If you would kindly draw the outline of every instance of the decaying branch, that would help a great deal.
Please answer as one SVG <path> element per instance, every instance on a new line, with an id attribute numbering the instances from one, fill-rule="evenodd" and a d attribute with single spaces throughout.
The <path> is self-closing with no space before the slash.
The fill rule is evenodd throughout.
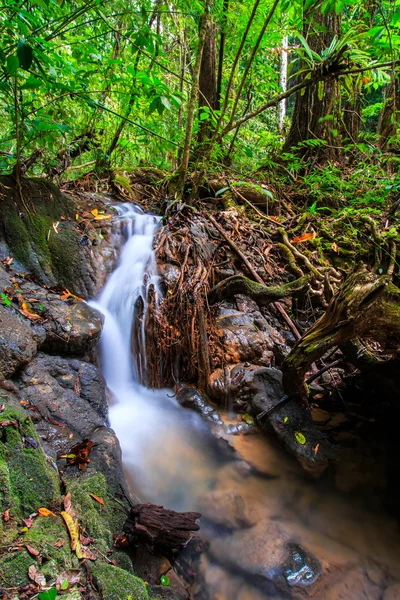
<path id="1" fill-rule="evenodd" d="M 283 380 L 286 393 L 299 393 L 302 400 L 306 403 L 307 391 L 304 381 L 305 375 L 312 363 L 331 348 L 356 339 L 369 339 L 379 342 L 387 352 L 396 353 L 400 352 L 400 289 L 393 284 L 389 275 L 383 275 L 379 276 L 363 266 L 354 271 L 336 293 L 323 316 L 316 322 L 296 345 L 283 364 Z"/>

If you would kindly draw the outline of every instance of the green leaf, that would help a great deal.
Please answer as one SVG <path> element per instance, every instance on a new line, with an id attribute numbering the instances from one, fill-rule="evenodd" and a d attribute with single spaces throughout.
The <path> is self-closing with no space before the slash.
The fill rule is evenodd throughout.
<path id="1" fill-rule="evenodd" d="M 11 76 L 15 76 L 16 73 L 19 66 L 19 60 L 18 56 L 14 55 L 11 55 L 7 57 L 6 62 L 6 70 L 8 75 Z"/>
<path id="2" fill-rule="evenodd" d="M 168 99 L 164 96 L 160 96 L 160 100 L 163 106 L 169 110 L 171 109 L 171 104 Z"/>
<path id="3" fill-rule="evenodd" d="M 300 432 L 295 432 L 295 438 L 298 443 L 302 445 L 303 445 L 306 443 L 306 439 L 304 435 Z"/>
<path id="4" fill-rule="evenodd" d="M 229 187 L 225 187 L 221 189 L 216 192 L 215 195 L 217 197 L 223 194 L 225 191 L 229 190 Z"/>
<path id="5" fill-rule="evenodd" d="M 18 56 L 20 66 L 25 70 L 29 70 L 31 66 L 33 58 L 33 54 L 32 47 L 24 40 L 20 40 L 17 45 L 17 58 Z"/>
<path id="6" fill-rule="evenodd" d="M 170 580 L 167 576 L 163 575 L 160 578 L 160 582 L 162 586 L 169 586 L 170 584 Z"/>
<path id="7" fill-rule="evenodd" d="M 55 600 L 55 599 L 57 595 L 57 591 L 55 587 L 53 587 L 48 590 L 39 593 L 39 597 L 38 595 L 39 600 Z"/>
<path id="8" fill-rule="evenodd" d="M 60 586 L 60 590 L 68 590 L 69 585 L 69 581 L 68 578 L 66 579 L 62 582 Z"/>
<path id="9" fill-rule="evenodd" d="M 43 83 L 42 80 L 39 79 L 33 76 L 30 76 L 20 88 L 22 90 L 36 89 L 40 87 Z"/>
<path id="10" fill-rule="evenodd" d="M 11 304 L 12 304 L 10 300 L 5 293 L 1 293 L 0 296 L 1 299 L 4 305 L 5 304 L 7 306 L 11 306 Z"/>

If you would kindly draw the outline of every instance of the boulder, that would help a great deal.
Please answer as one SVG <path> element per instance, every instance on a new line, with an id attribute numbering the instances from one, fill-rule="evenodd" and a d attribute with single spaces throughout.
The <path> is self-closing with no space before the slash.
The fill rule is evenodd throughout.
<path id="1" fill-rule="evenodd" d="M 23 318 L 18 316 L 10 310 L 0 306 L 0 379 L 5 379 L 11 376 L 21 367 L 28 363 L 35 355 L 37 351 L 37 343 L 44 338 L 27 323 Z"/>
<path id="2" fill-rule="evenodd" d="M 214 425 L 222 425 L 223 423 L 219 414 L 216 410 L 203 395 L 200 391 L 195 388 L 189 387 L 182 387 L 177 393 L 176 398 L 178 402 L 182 407 L 193 410 L 201 415 L 203 419 Z"/>

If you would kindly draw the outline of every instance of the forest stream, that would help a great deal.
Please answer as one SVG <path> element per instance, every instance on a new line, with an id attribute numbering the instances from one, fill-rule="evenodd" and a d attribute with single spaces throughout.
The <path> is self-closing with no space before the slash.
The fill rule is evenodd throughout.
<path id="1" fill-rule="evenodd" d="M 151 390 L 141 382 L 147 380 L 146 329 L 140 325 L 140 342 L 137 354 L 132 356 L 132 332 L 137 315 L 138 297 L 143 299 L 141 322 L 145 324 L 150 287 L 156 293 L 155 310 L 162 297 L 152 240 L 161 220 L 130 203 L 117 206 L 126 241 L 115 269 L 97 300 L 90 303 L 106 316 L 100 346 L 102 370 L 112 397 L 110 404 L 110 420 L 122 447 L 124 469 L 133 494 L 143 501 L 155 503 L 179 511 L 200 511 L 201 533 L 208 541 L 191 588 L 194 599 L 215 598 L 221 600 L 259 600 L 269 598 L 303 597 L 306 590 L 314 597 L 322 600 L 342 598 L 352 599 L 377 597 L 385 579 L 396 581 L 400 572 L 400 535 L 395 520 L 380 511 L 373 509 L 373 503 L 336 491 L 333 480 L 313 481 L 308 479 L 299 465 L 285 453 L 273 439 L 254 432 L 250 435 L 229 435 L 227 425 L 241 422 L 233 411 L 220 411 L 224 425 L 215 436 L 197 413 L 180 407 L 172 390 Z"/>

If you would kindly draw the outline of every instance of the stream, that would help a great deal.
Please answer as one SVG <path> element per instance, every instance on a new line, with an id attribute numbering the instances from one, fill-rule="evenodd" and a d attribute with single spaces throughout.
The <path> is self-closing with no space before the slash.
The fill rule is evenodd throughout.
<path id="1" fill-rule="evenodd" d="M 208 540 L 208 548 L 201 557 L 198 577 L 191 589 L 192 597 L 198 600 L 260 600 L 268 598 L 298 598 L 306 596 L 324 600 L 369 598 L 379 600 L 385 588 L 400 582 L 400 538 L 396 521 L 374 507 L 373 503 L 336 491 L 333 480 L 327 476 L 318 481 L 307 479 L 297 462 L 283 451 L 275 441 L 257 433 L 246 436 L 222 436 L 218 439 L 197 413 L 180 407 L 171 390 L 151 390 L 140 382 L 146 380 L 146 331 L 140 326 L 138 356 L 133 356 L 132 335 L 139 297 L 143 303 L 142 324 L 146 321 L 149 287 L 153 288 L 157 301 L 162 301 L 152 241 L 161 220 L 131 204 L 117 206 L 126 241 L 116 268 L 109 278 L 100 296 L 90 304 L 104 314 L 105 320 L 100 349 L 102 370 L 112 397 L 110 404 L 110 422 L 120 441 L 127 479 L 133 493 L 141 499 L 176 510 L 197 510 L 202 513 L 200 533 Z M 231 423 L 239 422 L 235 414 L 223 414 L 224 420 Z"/>

